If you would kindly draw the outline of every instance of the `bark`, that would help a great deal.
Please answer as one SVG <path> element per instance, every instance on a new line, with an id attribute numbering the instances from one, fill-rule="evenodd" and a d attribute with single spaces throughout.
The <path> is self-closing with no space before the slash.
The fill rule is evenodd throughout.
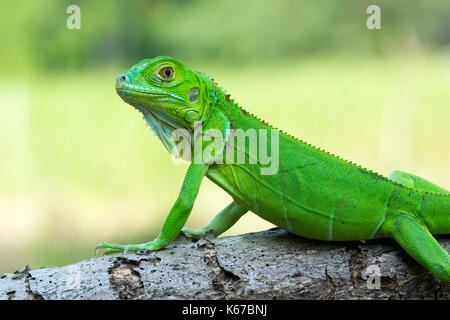
<path id="1" fill-rule="evenodd" d="M 181 236 L 165 249 L 155 252 L 146 251 L 99 257 L 62 267 L 55 267 L 32 270 L 25 268 L 12 274 L 4 274 L 0 280 L 0 299 L 218 299 L 450 299 L 450 285 L 434 279 L 431 274 L 411 258 L 391 239 L 372 240 L 365 242 L 325 242 L 309 240 L 292 235 L 280 229 L 272 229 L 266 231 L 231 237 L 215 238 L 209 235 L 195 242 Z M 450 237 L 442 236 L 436 238 L 446 250 L 450 251 Z"/>

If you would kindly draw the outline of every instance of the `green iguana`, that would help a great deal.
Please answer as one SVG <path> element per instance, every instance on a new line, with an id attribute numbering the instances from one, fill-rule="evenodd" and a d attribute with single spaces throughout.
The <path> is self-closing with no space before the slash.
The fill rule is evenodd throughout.
<path id="1" fill-rule="evenodd" d="M 218 236 L 235 224 L 239 218 L 249 211 L 287 231 L 311 239 L 335 241 L 360 240 L 387 237 L 395 239 L 404 250 L 440 280 L 450 283 L 450 266 L 449 255 L 438 243 L 431 234 L 450 234 L 450 192 L 415 175 L 395 171 L 387 178 L 319 149 L 274 128 L 238 106 L 209 76 L 195 71 L 173 58 L 164 56 L 143 60 L 116 78 L 116 91 L 122 99 L 143 113 L 145 119 L 170 152 L 177 146 L 174 133 L 178 129 L 184 129 L 192 139 L 189 146 L 194 150 L 206 151 L 212 142 L 199 138 L 212 128 L 224 136 L 201 162 L 193 158 L 185 176 L 180 193 L 164 223 L 159 236 L 153 241 L 136 245 L 120 245 L 101 242 L 97 248 L 104 248 L 106 254 L 130 250 L 157 250 L 166 246 L 182 231 L 189 237 L 200 237 L 211 231 Z M 183 228 L 191 211 L 201 183 L 205 175 L 229 194 L 234 200 L 204 227 L 197 230 Z M 263 153 L 254 153 L 250 145 L 229 144 L 234 138 L 228 133 L 232 129 L 265 131 L 276 130 L 279 136 L 257 136 L 257 145 L 269 145 L 270 153 L 277 156 L 278 170 L 273 174 L 262 174 Z M 245 163 L 229 163 L 217 159 L 229 156 L 232 152 L 244 152 Z"/>

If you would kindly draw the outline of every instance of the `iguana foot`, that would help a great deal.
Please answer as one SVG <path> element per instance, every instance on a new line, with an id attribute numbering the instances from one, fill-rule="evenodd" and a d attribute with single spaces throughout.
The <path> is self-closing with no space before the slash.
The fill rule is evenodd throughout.
<path id="1" fill-rule="evenodd" d="M 164 247 L 165 245 L 160 242 L 154 240 L 147 243 L 133 245 L 133 244 L 126 245 L 122 245 L 102 242 L 99 243 L 96 248 L 96 253 L 98 249 L 105 249 L 104 254 L 108 254 L 124 252 L 131 251 L 148 250 L 153 251 L 158 250 Z"/>
<path id="2" fill-rule="evenodd" d="M 184 233 L 187 238 L 192 239 L 198 239 L 206 235 L 206 233 L 210 230 L 208 230 L 204 228 L 197 229 L 193 229 L 185 227 L 183 227 L 181 231 Z"/>

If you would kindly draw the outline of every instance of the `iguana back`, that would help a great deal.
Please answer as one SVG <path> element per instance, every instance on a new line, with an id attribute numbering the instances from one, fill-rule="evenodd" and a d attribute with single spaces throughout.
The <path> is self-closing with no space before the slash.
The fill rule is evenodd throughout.
<path id="1" fill-rule="evenodd" d="M 447 208 L 447 217 L 439 223 L 446 230 L 450 230 L 450 195 L 443 195 L 411 189 L 377 174 L 306 143 L 279 130 L 279 170 L 273 175 L 261 175 L 259 165 L 249 164 L 215 164 L 208 169 L 207 177 L 220 186 L 238 202 L 254 213 L 280 227 L 298 235 L 319 240 L 357 240 L 388 236 L 380 228 L 388 216 L 400 208 L 408 211 L 412 211 L 425 218 L 432 213 L 420 207 L 431 200 L 439 202 L 442 207 Z M 270 130 L 277 130 L 241 108 L 232 100 L 227 97 L 219 106 L 231 121 L 233 129 L 250 129 L 267 131 L 268 146 L 270 144 Z M 249 145 L 244 151 L 249 155 Z M 235 153 L 239 152 L 235 143 Z"/>

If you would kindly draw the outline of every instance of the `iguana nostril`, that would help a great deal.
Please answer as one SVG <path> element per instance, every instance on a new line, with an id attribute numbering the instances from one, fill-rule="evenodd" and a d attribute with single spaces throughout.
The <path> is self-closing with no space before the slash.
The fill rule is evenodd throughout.
<path id="1" fill-rule="evenodd" d="M 115 89 L 122 89 L 123 85 L 123 82 L 128 82 L 128 77 L 125 75 L 119 75 L 116 79 L 115 85 Z"/>

